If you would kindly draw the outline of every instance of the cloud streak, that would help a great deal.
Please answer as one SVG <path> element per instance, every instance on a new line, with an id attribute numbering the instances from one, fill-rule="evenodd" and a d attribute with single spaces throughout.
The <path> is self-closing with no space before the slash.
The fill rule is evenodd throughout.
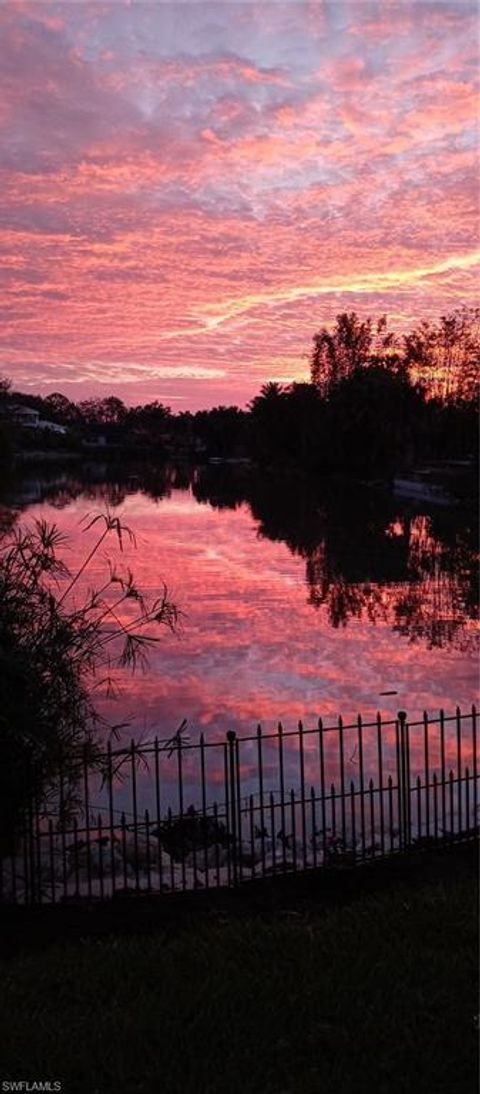
<path id="1" fill-rule="evenodd" d="M 474 299 L 478 291 L 478 58 L 475 3 L 457 1 L 395 0 L 388 4 L 326 3 L 248 4 L 73 5 L 10 3 L 0 8 L 0 205 L 2 276 L 0 370 L 36 391 L 62 387 L 87 395 L 108 385 L 129 399 L 155 397 L 159 377 L 172 398 L 189 396 L 193 407 L 233 399 L 245 403 L 263 381 L 277 374 L 294 379 L 305 375 L 305 356 L 316 328 L 347 306 L 366 313 L 387 311 L 400 328 Z"/>

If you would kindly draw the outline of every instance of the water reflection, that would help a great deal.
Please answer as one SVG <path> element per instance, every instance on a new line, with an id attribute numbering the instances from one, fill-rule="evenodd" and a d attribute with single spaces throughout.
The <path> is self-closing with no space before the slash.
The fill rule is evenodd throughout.
<path id="1" fill-rule="evenodd" d="M 473 514 L 446 514 L 444 510 L 430 512 L 400 511 L 398 501 L 387 494 L 364 490 L 318 493 L 304 481 L 280 481 L 274 477 L 214 475 L 207 470 L 192 487 L 198 501 L 207 501 L 213 506 L 234 508 L 243 500 L 247 501 L 262 537 L 286 543 L 292 553 L 305 559 L 309 603 L 316 609 L 323 609 L 331 627 L 346 626 L 351 619 L 366 619 L 369 623 L 388 622 L 394 630 L 413 642 L 422 641 L 430 648 L 453 648 L 463 651 L 474 649 L 478 636 L 474 625 L 478 612 L 477 526 Z"/>
<path id="2" fill-rule="evenodd" d="M 351 617 L 366 618 L 371 622 L 385 621 L 412 642 L 425 642 L 429 648 L 454 648 L 465 651 L 474 648 L 476 635 L 470 623 L 476 618 L 477 593 L 473 551 L 461 535 L 456 535 L 453 544 L 436 536 L 432 516 L 418 515 L 400 518 L 377 530 L 377 542 L 370 526 L 360 544 L 360 550 L 371 544 L 369 559 L 378 560 L 378 566 L 370 562 L 363 570 L 361 554 L 352 567 L 346 558 L 343 567 L 341 552 L 335 550 L 334 537 L 325 538 L 308 558 L 306 570 L 310 603 L 317 608 L 324 606 L 332 626 L 345 625 Z"/>
<path id="3" fill-rule="evenodd" d="M 140 585 L 153 593 L 163 578 L 187 617 L 178 639 L 162 641 L 146 676 L 121 681 L 123 700 L 137 734 L 169 733 L 187 716 L 194 740 L 198 729 L 217 735 L 232 727 L 244 733 L 259 721 L 272 725 L 280 718 L 291 725 L 295 719 L 373 711 L 379 706 L 390 715 L 403 705 L 411 711 L 472 702 L 476 680 L 473 650 L 478 602 L 475 519 L 471 514 L 441 510 L 426 512 L 385 494 L 314 487 L 303 480 L 260 474 L 242 466 L 133 468 L 93 463 L 78 469 L 23 477 L 2 490 L 4 509 L 11 519 L 42 515 L 73 536 L 71 565 L 86 551 L 77 529 L 82 516 L 107 505 L 120 512 L 137 536 L 137 552 L 125 561 L 133 569 Z M 384 706 L 379 696 L 389 686 L 398 693 Z"/>
<path id="4" fill-rule="evenodd" d="M 95 502 L 97 507 L 107 505 L 113 509 L 122 505 L 128 496 L 141 492 L 155 501 L 171 496 L 172 489 L 189 489 L 191 475 L 179 468 L 164 465 L 154 468 L 144 467 L 140 470 L 100 461 L 90 462 L 85 462 L 68 469 L 42 467 L 40 473 L 23 472 L 9 473 L 8 479 L 0 479 L 0 502 L 6 509 L 10 508 L 12 515 L 35 504 L 47 503 L 55 509 L 63 509 L 80 497 Z"/>

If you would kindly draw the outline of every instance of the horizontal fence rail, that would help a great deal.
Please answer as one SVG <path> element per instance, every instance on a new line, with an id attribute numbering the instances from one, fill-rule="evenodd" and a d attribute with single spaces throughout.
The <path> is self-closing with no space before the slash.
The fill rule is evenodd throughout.
<path id="1" fill-rule="evenodd" d="M 92 761 L 87 749 L 73 757 L 60 756 L 47 785 L 40 788 L 32 770 L 25 772 L 25 805 L 0 836 L 0 900 L 24 905 L 110 898 L 118 893 L 164 893 L 238 885 L 257 878 L 360 863 L 437 844 L 474 839 L 479 832 L 477 713 L 474 706 L 469 712 L 410 720 L 402 710 L 395 719 L 344 722 L 285 730 L 280 723 L 274 733 L 264 733 L 260 726 L 252 736 L 240 737 L 230 730 L 224 739 L 190 744 L 179 730 L 173 739 L 115 749 L 109 747 Z"/>

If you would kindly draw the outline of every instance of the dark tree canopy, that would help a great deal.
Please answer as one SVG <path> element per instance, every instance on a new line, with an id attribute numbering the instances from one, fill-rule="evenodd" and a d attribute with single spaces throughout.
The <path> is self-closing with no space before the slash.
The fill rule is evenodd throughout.
<path id="1" fill-rule="evenodd" d="M 0 834 L 8 833 L 33 793 L 41 800 L 64 762 L 75 775 L 75 757 L 80 770 L 83 756 L 94 763 L 100 754 L 96 731 L 101 724 L 94 701 L 94 688 L 102 683 L 108 688 L 114 666 L 135 665 L 158 635 L 159 624 L 174 628 L 178 614 L 165 589 L 161 597 L 148 603 L 136 587 L 130 572 L 122 573 L 110 566 L 102 587 L 76 596 L 80 579 L 84 581 L 90 564 L 111 534 L 116 535 L 120 545 L 129 531 L 108 513 L 93 517 L 87 530 L 102 521 L 97 537 L 86 553 L 85 561 L 76 573 L 70 574 L 62 560 L 65 540 L 56 527 L 38 521 L 30 528 L 13 531 L 0 544 L 0 734 L 2 749 L 0 771 Z"/>
<path id="2" fill-rule="evenodd" d="M 47 396 L 44 401 L 45 411 L 45 416 L 66 425 L 72 425 L 78 423 L 81 417 L 80 411 L 77 405 L 61 393 L 56 392 Z"/>
<path id="3" fill-rule="evenodd" d="M 108 425 L 123 424 L 127 414 L 127 409 L 123 401 L 115 396 L 110 396 L 103 399 L 91 399 L 81 402 L 79 406 L 80 411 L 85 421 L 94 424 Z"/>
<path id="4" fill-rule="evenodd" d="M 404 338 L 404 348 L 406 365 L 430 395 L 445 404 L 469 404 L 477 401 L 480 375 L 480 308 L 461 307 L 455 310 L 449 315 L 441 317 L 437 323 L 423 322 Z"/>
<path id="5" fill-rule="evenodd" d="M 384 315 L 376 322 L 369 318 L 363 320 L 354 312 L 337 314 L 335 324 L 332 330 L 324 327 L 314 335 L 314 346 L 311 357 L 311 380 L 324 396 L 328 396 L 336 384 L 350 377 L 357 369 L 374 364 L 397 367 L 400 359 L 397 352 L 397 340 L 394 334 L 388 331 L 387 319 Z"/>

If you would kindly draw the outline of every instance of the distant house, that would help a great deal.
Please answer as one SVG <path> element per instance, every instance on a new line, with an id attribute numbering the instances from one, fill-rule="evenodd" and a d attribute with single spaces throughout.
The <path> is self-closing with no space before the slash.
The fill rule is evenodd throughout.
<path id="1" fill-rule="evenodd" d="M 11 408 L 13 419 L 21 428 L 52 433 L 58 435 L 66 435 L 68 431 L 66 427 L 41 418 L 39 410 L 26 406 L 20 405 L 16 405 Z"/>
<path id="2" fill-rule="evenodd" d="M 37 410 L 26 406 L 18 405 L 11 406 L 12 417 L 17 424 L 23 427 L 30 428 L 36 428 L 40 419 L 40 412 Z"/>

